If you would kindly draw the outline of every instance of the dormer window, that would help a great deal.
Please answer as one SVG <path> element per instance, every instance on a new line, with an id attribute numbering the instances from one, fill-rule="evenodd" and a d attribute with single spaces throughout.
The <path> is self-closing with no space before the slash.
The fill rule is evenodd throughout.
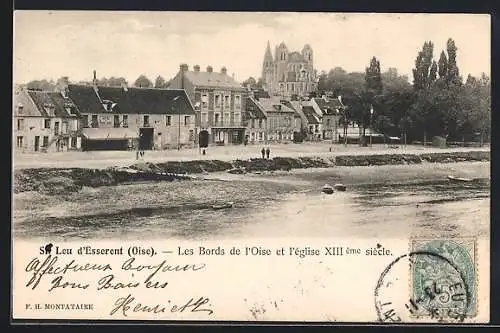
<path id="1" fill-rule="evenodd" d="M 273 106 L 276 110 L 281 111 L 281 105 L 273 105 Z"/>
<path id="2" fill-rule="evenodd" d="M 109 112 L 113 111 L 113 109 L 115 106 L 117 104 L 109 100 L 103 100 L 103 104 L 102 104 L 105 110 Z"/>
<path id="3" fill-rule="evenodd" d="M 53 116 L 54 114 L 55 106 L 53 104 L 49 103 L 45 103 L 44 102 L 43 107 L 45 111 L 49 116 Z"/>

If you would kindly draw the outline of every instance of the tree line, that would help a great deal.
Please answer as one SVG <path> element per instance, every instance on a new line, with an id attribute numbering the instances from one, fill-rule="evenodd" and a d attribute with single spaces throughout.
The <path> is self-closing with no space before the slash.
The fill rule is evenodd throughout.
<path id="1" fill-rule="evenodd" d="M 450 38 L 447 42 L 446 50 L 442 50 L 437 63 L 434 58 L 434 44 L 430 41 L 425 42 L 421 50 L 416 57 L 413 72 L 413 83 L 405 75 L 399 75 L 396 69 L 391 68 L 381 73 L 379 59 L 373 57 L 363 73 L 359 72 L 348 73 L 338 66 L 327 73 L 323 71 L 319 76 L 317 90 L 312 96 L 330 95 L 335 97 L 342 96 L 342 101 L 346 108 L 341 119 L 347 124 L 357 123 L 363 131 L 371 125 L 375 130 L 388 136 L 396 136 L 409 141 L 427 141 L 436 136 L 444 137 L 449 141 L 466 141 L 489 140 L 491 127 L 491 87 L 489 77 L 483 73 L 479 78 L 469 74 L 464 82 L 456 62 L 457 50 L 454 40 Z"/>
<path id="2" fill-rule="evenodd" d="M 57 90 L 61 85 L 69 83 L 69 78 L 65 76 L 55 80 L 48 80 L 44 79 L 31 81 L 26 84 L 26 89 L 32 89 L 48 91 Z M 157 76 L 154 83 L 145 75 L 140 75 L 133 83 L 133 87 L 146 88 L 167 88 L 170 84 L 171 80 L 167 80 L 160 75 Z M 101 86 L 120 87 L 125 84 L 125 85 L 129 85 L 126 79 L 122 77 L 115 77 L 114 76 L 107 78 L 105 77 L 97 79 L 97 85 Z M 92 85 L 93 81 L 78 81 L 74 84 L 88 85 Z"/>

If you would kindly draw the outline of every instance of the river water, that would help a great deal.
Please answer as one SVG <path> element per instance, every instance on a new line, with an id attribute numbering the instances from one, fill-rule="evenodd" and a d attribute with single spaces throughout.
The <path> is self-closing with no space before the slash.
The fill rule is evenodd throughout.
<path id="1" fill-rule="evenodd" d="M 147 203 L 107 212 L 81 214 L 74 208 L 75 214 L 67 213 L 62 216 L 34 216 L 14 223 L 14 235 L 23 238 L 60 238 L 66 240 L 91 239 L 147 239 L 162 238 L 202 240 L 250 238 L 260 239 L 282 237 L 406 237 L 410 235 L 427 236 L 466 236 L 489 237 L 490 209 L 490 188 L 489 179 L 485 178 L 469 183 L 452 182 L 442 178 L 432 180 L 390 183 L 349 184 L 347 192 L 337 192 L 331 195 L 323 194 L 319 190 L 331 175 L 324 174 L 308 177 L 309 181 L 286 187 L 277 187 L 271 182 L 261 182 L 274 196 L 263 196 L 255 186 L 251 188 L 248 181 L 230 180 L 231 186 L 242 193 L 230 198 L 235 203 L 233 208 L 213 211 L 211 205 L 189 202 L 173 206 L 166 203 L 159 205 L 148 205 L 148 195 L 152 198 L 171 190 L 168 183 L 157 184 L 150 188 L 141 184 L 144 194 L 134 201 Z M 108 196 L 104 201 L 103 193 L 96 193 L 96 208 L 102 202 L 107 200 L 107 205 L 122 205 Z M 220 190 L 221 184 L 206 185 L 205 191 Z M 126 191 L 125 184 L 117 188 Z"/>

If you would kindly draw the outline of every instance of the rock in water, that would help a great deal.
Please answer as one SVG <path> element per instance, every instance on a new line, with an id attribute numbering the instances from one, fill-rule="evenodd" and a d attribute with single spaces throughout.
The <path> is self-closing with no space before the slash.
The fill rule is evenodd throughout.
<path id="1" fill-rule="evenodd" d="M 322 192 L 328 194 L 332 194 L 334 193 L 334 189 L 331 185 L 327 184 L 325 184 L 322 189 Z"/>
<path id="2" fill-rule="evenodd" d="M 346 186 L 344 184 L 338 183 L 334 185 L 334 189 L 338 191 L 346 191 Z"/>

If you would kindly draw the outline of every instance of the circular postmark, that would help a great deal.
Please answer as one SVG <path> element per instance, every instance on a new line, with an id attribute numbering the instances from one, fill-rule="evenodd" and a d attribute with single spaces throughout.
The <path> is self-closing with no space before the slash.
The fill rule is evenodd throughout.
<path id="1" fill-rule="evenodd" d="M 375 306 L 378 320 L 387 323 L 410 322 L 427 322 L 456 323 L 463 322 L 469 315 L 473 298 L 470 292 L 470 279 L 467 272 L 459 265 L 447 256 L 427 248 L 402 255 L 391 262 L 382 273 L 375 288 Z"/>

